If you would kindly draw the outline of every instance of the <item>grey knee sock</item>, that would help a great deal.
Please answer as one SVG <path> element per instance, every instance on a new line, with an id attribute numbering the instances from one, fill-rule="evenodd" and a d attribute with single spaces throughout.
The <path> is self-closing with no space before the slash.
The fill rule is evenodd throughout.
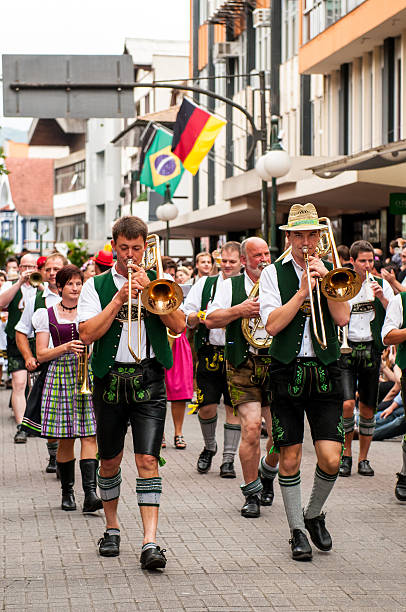
<path id="1" fill-rule="evenodd" d="M 328 474 L 321 470 L 317 464 L 316 467 L 313 486 L 308 504 L 304 514 L 306 518 L 310 519 L 320 515 L 322 508 L 330 493 L 338 476 L 338 472 L 333 475 Z"/>
<path id="2" fill-rule="evenodd" d="M 57 441 L 55 442 L 47 442 L 47 446 L 48 452 L 50 457 L 56 457 L 58 447 L 58 443 Z"/>
<path id="3" fill-rule="evenodd" d="M 265 460 L 265 456 L 263 456 L 260 461 L 259 468 L 260 476 L 265 479 L 274 480 L 276 476 L 278 473 L 278 466 L 274 467 L 267 464 Z"/>
<path id="4" fill-rule="evenodd" d="M 223 459 L 223 463 L 233 462 L 239 444 L 241 433 L 241 426 L 238 424 L 234 424 L 224 423 L 224 442 Z"/>
<path id="5" fill-rule="evenodd" d="M 360 415 L 359 420 L 359 434 L 361 435 L 368 436 L 372 436 L 374 432 L 375 426 L 375 416 L 374 416 L 370 419 L 368 419 Z"/>
<path id="6" fill-rule="evenodd" d="M 209 419 L 202 419 L 199 414 L 198 416 L 204 441 L 206 450 L 215 451 L 217 447 L 215 433 L 216 435 L 217 417 L 217 413 L 215 416 Z"/>
<path id="7" fill-rule="evenodd" d="M 405 476 L 406 476 L 406 434 L 403 439 L 402 446 L 402 451 L 403 463 L 402 468 L 400 473 Z"/>
<path id="8" fill-rule="evenodd" d="M 292 476 L 284 476 L 279 473 L 278 478 L 283 500 L 288 522 L 291 532 L 295 529 L 298 529 L 305 532 L 305 528 L 301 500 L 301 485 L 300 470 L 298 473 Z"/>

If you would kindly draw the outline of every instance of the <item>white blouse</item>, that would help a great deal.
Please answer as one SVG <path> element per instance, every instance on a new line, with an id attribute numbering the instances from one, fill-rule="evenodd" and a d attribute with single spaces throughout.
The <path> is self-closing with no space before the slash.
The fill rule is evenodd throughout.
<path id="1" fill-rule="evenodd" d="M 45 332 L 49 333 L 49 341 L 48 348 L 54 348 L 52 337 L 50 333 L 49 326 L 49 321 L 48 312 L 46 308 L 40 308 L 34 312 L 32 319 L 32 324 L 34 328 L 36 333 L 41 332 Z M 70 324 L 74 323 L 78 328 L 78 317 L 76 316 L 75 320 L 68 320 L 62 317 L 57 310 L 56 306 L 53 306 L 54 313 L 57 321 L 60 324 Z"/>

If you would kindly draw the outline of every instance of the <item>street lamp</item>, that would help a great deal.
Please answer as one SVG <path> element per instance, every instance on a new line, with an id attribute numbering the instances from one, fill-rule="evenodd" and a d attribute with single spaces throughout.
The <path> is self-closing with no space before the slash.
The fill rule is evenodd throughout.
<path id="1" fill-rule="evenodd" d="M 277 192 L 276 179 L 281 177 L 287 174 L 291 167 L 291 160 L 287 152 L 282 148 L 278 134 L 278 128 L 279 120 L 278 116 L 274 115 L 271 118 L 271 129 L 270 150 L 268 151 L 257 160 L 255 168 L 258 174 L 262 180 L 267 182 L 271 181 L 272 186 L 271 195 L 270 228 L 270 249 L 273 260 L 277 254 L 276 239 L 276 212 Z M 264 238 L 268 243 L 268 229 L 266 226 L 264 234 Z"/>
<path id="2" fill-rule="evenodd" d="M 169 221 L 173 220 L 178 216 L 179 212 L 177 207 L 171 200 L 169 183 L 168 185 L 167 183 L 165 195 L 165 199 L 163 204 L 157 207 L 156 211 L 156 215 L 159 220 L 167 222 L 166 223 L 165 254 L 165 255 L 169 256 L 169 246 L 170 234 Z"/>

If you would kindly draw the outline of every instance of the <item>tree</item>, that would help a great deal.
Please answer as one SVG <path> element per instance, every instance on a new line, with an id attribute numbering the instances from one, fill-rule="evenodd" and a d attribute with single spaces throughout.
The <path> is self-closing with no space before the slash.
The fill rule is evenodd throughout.
<path id="1" fill-rule="evenodd" d="M 69 249 L 67 256 L 71 263 L 76 266 L 80 268 L 89 258 L 89 254 L 87 250 L 86 242 L 76 239 L 70 242 L 65 242 Z"/>
<path id="2" fill-rule="evenodd" d="M 3 147 L 0 147 L 0 176 L 3 174 L 9 174 L 9 171 L 6 170 L 4 163 L 5 157 Z"/>
<path id="3" fill-rule="evenodd" d="M 0 268 L 3 268 L 5 266 L 6 260 L 9 256 L 13 255 L 14 253 L 12 245 L 13 245 L 13 241 L 11 240 L 0 238 Z"/>

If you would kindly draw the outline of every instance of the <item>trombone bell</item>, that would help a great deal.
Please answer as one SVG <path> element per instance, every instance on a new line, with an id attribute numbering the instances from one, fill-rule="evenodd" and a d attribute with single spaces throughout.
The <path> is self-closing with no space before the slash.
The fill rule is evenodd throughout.
<path id="1" fill-rule="evenodd" d="M 177 309 L 183 301 L 183 292 L 179 285 L 173 281 L 163 278 L 157 278 L 146 287 L 145 287 L 141 293 L 141 300 L 144 307 L 150 312 L 157 315 L 164 315 L 169 314 Z"/>

